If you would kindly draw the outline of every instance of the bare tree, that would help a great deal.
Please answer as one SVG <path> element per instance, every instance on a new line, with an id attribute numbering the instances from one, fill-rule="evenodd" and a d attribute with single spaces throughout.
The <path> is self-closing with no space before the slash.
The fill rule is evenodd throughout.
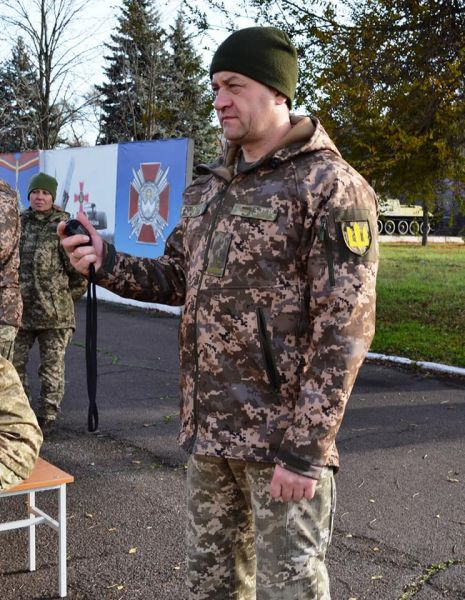
<path id="1" fill-rule="evenodd" d="M 0 7 L 0 23 L 4 24 L 8 39 L 14 40 L 21 35 L 28 50 L 30 61 L 36 74 L 34 96 L 37 100 L 33 122 L 33 135 L 41 149 L 52 148 L 63 142 L 63 129 L 80 119 L 84 110 L 92 100 L 88 98 L 79 99 L 75 91 L 73 76 L 77 67 L 85 60 L 85 54 L 93 49 L 82 50 L 83 35 L 74 26 L 79 17 L 83 15 L 84 9 L 90 9 L 94 0 L 5 0 Z M 86 37 L 92 33 L 87 30 Z"/>

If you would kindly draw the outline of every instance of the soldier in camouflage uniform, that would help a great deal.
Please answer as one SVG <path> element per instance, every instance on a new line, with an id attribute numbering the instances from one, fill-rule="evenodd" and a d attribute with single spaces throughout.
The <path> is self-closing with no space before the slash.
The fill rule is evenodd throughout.
<path id="1" fill-rule="evenodd" d="M 195 600 L 328 600 L 330 596 L 325 556 L 331 538 L 335 499 L 334 473 L 339 464 L 335 441 L 351 391 L 374 334 L 377 261 L 377 200 L 366 180 L 345 162 L 316 117 L 292 117 L 289 112 L 297 80 L 296 51 L 285 34 L 274 28 L 252 27 L 234 33 L 216 50 L 210 70 L 216 110 L 228 146 L 219 163 L 198 167 L 199 176 L 185 192 L 181 220 L 167 241 L 163 258 L 141 259 L 117 252 L 112 245 L 104 243 L 85 218 L 80 219 L 91 234 L 91 246 L 76 247 L 90 239 L 81 235 L 61 239 L 75 267 L 85 274 L 90 263 L 95 263 L 99 285 L 128 298 L 184 306 L 180 327 L 181 401 L 181 443 L 188 453 L 188 569 L 190 597 Z"/>
<path id="2" fill-rule="evenodd" d="M 29 476 L 37 458 L 42 442 L 42 434 L 33 411 L 25 394 L 13 364 L 4 358 L 0 356 L 0 492 L 18 484 Z"/>
<path id="3" fill-rule="evenodd" d="M 27 365 L 30 349 L 38 339 L 41 363 L 38 372 L 41 384 L 38 412 L 39 423 L 44 431 L 51 430 L 54 426 L 64 393 L 65 379 L 65 352 L 75 328 L 74 302 L 84 293 L 87 284 L 86 279 L 71 267 L 69 260 L 59 242 L 56 231 L 58 223 L 69 218 L 67 213 L 53 205 L 57 187 L 57 179 L 40 172 L 32 178 L 29 184 L 28 197 L 31 207 L 21 214 L 21 222 L 22 232 L 20 244 L 20 284 L 24 308 L 22 322 L 15 343 L 14 363 L 26 391 L 29 396 Z"/>
<path id="4" fill-rule="evenodd" d="M 19 256 L 20 222 L 16 192 L 5 182 L 0 179 L 0 356 L 13 360 L 14 342 L 21 319 L 22 309 L 22 303 L 19 282 Z"/>

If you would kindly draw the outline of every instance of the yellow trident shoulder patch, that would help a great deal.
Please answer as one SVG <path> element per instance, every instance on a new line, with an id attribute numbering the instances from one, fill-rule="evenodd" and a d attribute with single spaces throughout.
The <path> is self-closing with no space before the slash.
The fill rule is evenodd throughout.
<path id="1" fill-rule="evenodd" d="M 344 241 L 348 249 L 353 253 L 360 256 L 364 256 L 368 251 L 371 245 L 372 237 L 369 221 L 367 220 L 358 220 L 356 221 L 341 221 L 341 228 Z"/>

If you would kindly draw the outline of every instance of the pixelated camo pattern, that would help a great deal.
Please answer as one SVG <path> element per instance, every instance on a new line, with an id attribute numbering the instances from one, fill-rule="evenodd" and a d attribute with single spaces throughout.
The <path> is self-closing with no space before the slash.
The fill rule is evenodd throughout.
<path id="1" fill-rule="evenodd" d="M 199 454 L 277 463 L 296 472 L 318 478 L 324 465 L 339 465 L 335 441 L 356 376 L 374 336 L 375 312 L 375 285 L 378 259 L 377 238 L 377 200 L 367 181 L 344 161 L 317 119 L 296 118 L 281 148 L 239 173 L 239 157 L 231 147 L 223 165 L 203 168 L 204 173 L 185 191 L 183 217 L 167 241 L 164 256 L 156 260 L 131 257 L 109 247 L 106 262 L 99 275 L 100 284 L 123 296 L 174 305 L 185 305 L 180 330 L 181 392 L 181 443 L 187 451 Z"/>
<path id="2" fill-rule="evenodd" d="M 0 179 L 0 327 L 9 326 L 18 327 L 21 321 L 22 305 L 19 283 L 19 276 L 18 272 L 19 260 L 20 222 L 18 204 L 15 191 L 4 181 Z"/>
<path id="3" fill-rule="evenodd" d="M 20 378 L 26 394 L 30 398 L 30 391 L 27 370 L 27 365 L 31 348 L 37 340 L 39 346 L 41 362 L 38 372 L 40 383 L 40 394 L 38 400 L 38 416 L 48 420 L 53 420 L 57 418 L 65 390 L 65 354 L 72 337 L 73 332 L 72 328 L 59 328 L 31 330 L 21 328 L 16 336 L 14 351 L 14 364 Z"/>
<path id="4" fill-rule="evenodd" d="M 4 358 L 0 356 L 0 489 L 6 489 L 15 485 L 28 477 L 36 461 L 42 442 L 42 434 L 33 411 L 24 392 L 17 374 L 12 364 Z"/>
<path id="5" fill-rule="evenodd" d="M 60 244 L 56 230 L 59 222 L 70 217 L 67 213 L 54 207 L 46 213 L 36 212 L 29 208 L 21 214 L 22 232 L 20 246 L 20 280 L 24 309 L 21 327 L 25 329 L 45 329 L 75 327 L 74 303 L 87 289 L 87 280 L 73 268 Z"/>
<path id="6" fill-rule="evenodd" d="M 330 600 L 329 579 L 325 564 L 325 556 L 331 540 L 336 498 L 332 469 L 323 469 L 312 500 L 303 500 L 297 503 L 273 500 L 268 491 L 274 468 L 272 464 L 221 459 L 217 457 L 192 455 L 188 463 L 188 523 L 187 530 L 189 590 L 191 600 L 216 600 L 220 598 L 238 598 L 245 600 Z"/>

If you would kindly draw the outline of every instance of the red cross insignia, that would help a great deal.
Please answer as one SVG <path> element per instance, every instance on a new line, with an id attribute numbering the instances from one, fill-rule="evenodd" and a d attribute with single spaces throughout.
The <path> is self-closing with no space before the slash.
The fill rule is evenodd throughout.
<path id="1" fill-rule="evenodd" d="M 87 203 L 89 198 L 89 194 L 84 194 L 84 182 L 79 182 L 79 194 L 74 194 L 74 202 L 79 202 L 79 211 L 80 213 L 84 213 L 84 203 Z"/>
<path id="2" fill-rule="evenodd" d="M 161 163 L 141 163 L 138 171 L 133 170 L 133 180 L 130 187 L 129 208 L 129 223 L 131 227 L 130 237 L 135 235 L 138 241 L 149 244 L 156 244 L 158 236 L 165 242 L 163 231 L 168 224 L 169 190 L 167 178 L 169 167 L 164 171 L 161 167 Z"/>

